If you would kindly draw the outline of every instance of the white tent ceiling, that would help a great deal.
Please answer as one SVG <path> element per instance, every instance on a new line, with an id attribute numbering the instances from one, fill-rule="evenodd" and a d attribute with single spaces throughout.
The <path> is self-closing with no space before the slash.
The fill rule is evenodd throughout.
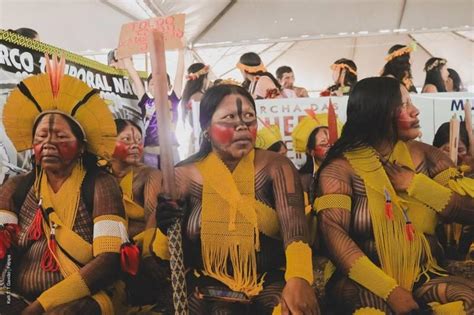
<path id="1" fill-rule="evenodd" d="M 360 77 L 377 75 L 384 64 L 384 57 L 389 47 L 398 43 L 406 44 L 413 40 L 418 42 L 419 50 L 412 54 L 413 73 L 416 86 L 422 85 L 424 80 L 423 65 L 430 56 L 438 56 L 448 59 L 449 66 L 457 70 L 467 85 L 474 85 L 474 1 L 468 0 L 295 0 L 184 0 L 177 1 L 163 0 L 48 0 L 0 0 L 0 28 L 32 27 L 39 32 L 42 41 L 103 61 L 108 50 L 116 46 L 121 25 L 128 22 L 154 16 L 187 13 L 185 31 L 192 54 L 189 53 L 188 64 L 194 60 L 201 60 L 211 65 L 214 76 L 241 80 L 240 74 L 233 68 L 241 53 L 252 51 L 259 53 L 270 71 L 274 72 L 279 65 L 290 65 L 294 69 L 298 84 L 314 91 L 327 87 L 331 80 L 329 66 L 333 61 L 342 57 L 353 59 L 358 66 Z M 177 55 L 171 52 L 168 56 L 168 69 L 174 69 Z M 145 68 L 143 57 L 136 58 L 137 68 Z"/>

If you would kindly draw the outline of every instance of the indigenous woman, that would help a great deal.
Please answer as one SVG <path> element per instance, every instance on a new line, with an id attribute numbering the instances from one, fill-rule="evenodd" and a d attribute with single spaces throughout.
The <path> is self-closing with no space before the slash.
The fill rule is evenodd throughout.
<path id="1" fill-rule="evenodd" d="M 296 170 L 287 158 L 270 151 L 254 149 L 257 126 L 254 100 L 244 88 L 232 85 L 219 85 L 207 91 L 201 103 L 200 123 L 205 136 L 198 153 L 177 165 L 176 179 L 181 200 L 186 201 L 188 210 L 184 215 L 183 232 L 185 265 L 190 271 L 187 275 L 188 300 L 191 314 L 271 314 L 275 311 L 284 313 L 303 314 L 318 314 L 318 308 L 315 295 L 310 285 L 313 281 L 311 251 L 308 245 L 308 231 L 304 214 L 303 194 Z M 174 203 L 166 200 L 158 204 L 157 217 L 158 226 L 156 240 L 164 240 L 158 248 L 167 249 L 164 235 L 169 227 L 170 217 L 177 216 L 180 208 Z M 158 256 L 166 259 L 167 252 L 163 250 Z"/>
<path id="2" fill-rule="evenodd" d="M 195 138 L 193 125 L 194 123 L 192 114 L 194 107 L 198 107 L 203 95 L 210 85 L 208 78 L 209 66 L 202 63 L 194 63 L 187 69 L 186 82 L 183 92 L 183 94 L 179 109 L 179 119 L 177 127 L 177 132 L 180 140 L 179 147 L 180 158 L 183 159 L 195 152 L 194 147 L 194 140 Z"/>
<path id="3" fill-rule="evenodd" d="M 396 79 L 407 88 L 410 93 L 418 93 L 412 81 L 411 65 L 410 60 L 410 53 L 416 49 L 416 45 L 417 44 L 413 43 L 407 46 L 398 44 L 391 47 L 388 52 L 388 55 L 385 57 L 386 63 L 383 68 L 381 76 L 387 76 L 392 77 Z"/>
<path id="4" fill-rule="evenodd" d="M 125 217 L 120 188 L 113 177 L 97 167 L 97 156 L 110 158 L 114 148 L 116 133 L 112 115 L 97 93 L 80 80 L 64 75 L 64 62 L 50 64 L 48 59 L 47 68 L 48 73 L 30 77 L 21 82 L 10 94 L 3 111 L 3 122 L 7 133 L 18 151 L 34 148 L 35 169 L 27 175 L 12 178 L 0 188 L 0 209 L 1 243 L 9 245 L 8 254 L 0 259 L 7 259 L 7 275 L 12 270 L 11 291 L 32 302 L 21 314 L 59 313 L 64 314 L 115 314 L 111 302 L 105 290 L 117 277 L 120 270 L 121 244 L 124 266 L 134 262 L 127 258 L 138 259 L 137 255 L 130 255 L 133 250 L 129 245 L 125 224 Z M 20 314 L 21 309 L 8 309 L 14 305 L 1 301 L 0 309 L 1 314 Z M 12 245 L 9 240 L 17 238 L 18 242 Z"/>
<path id="5" fill-rule="evenodd" d="M 342 58 L 335 61 L 330 67 L 333 72 L 332 77 L 334 81 L 334 85 L 330 86 L 325 90 L 320 93 L 320 96 L 337 96 L 348 95 L 353 87 L 357 82 L 357 66 L 353 61 L 349 59 Z"/>
<path id="6" fill-rule="evenodd" d="M 411 102 L 408 91 L 391 77 L 366 78 L 358 83 L 349 97 L 346 122 L 341 137 L 329 151 L 319 170 L 318 190 L 315 205 L 318 212 L 319 227 L 330 258 L 335 266 L 335 271 L 326 287 L 330 298 L 338 308 L 338 314 L 404 314 L 419 309 L 432 308 L 435 314 L 471 314 L 474 310 L 473 284 L 465 279 L 450 276 L 438 266 L 438 245 L 434 232 L 438 219 L 473 224 L 474 194 L 472 180 L 462 177 L 444 153 L 434 147 L 412 140 L 419 136 L 418 110 Z"/>
<path id="7" fill-rule="evenodd" d="M 254 99 L 265 99 L 278 98 L 282 97 L 281 92 L 281 86 L 277 79 L 270 73 L 266 69 L 259 55 L 253 52 L 249 52 L 242 55 L 236 66 L 241 72 L 245 82 L 241 85 L 246 89 L 247 89 Z"/>
<path id="8" fill-rule="evenodd" d="M 259 129 L 257 133 L 256 144 L 255 142 L 255 147 L 260 149 L 272 151 L 280 154 L 286 156 L 288 150 L 285 144 L 282 140 L 280 129 L 278 125 L 272 125 L 264 124 L 263 128 Z"/>
<path id="9" fill-rule="evenodd" d="M 431 57 L 425 64 L 425 69 L 426 75 L 425 82 L 423 88 L 422 93 L 430 93 L 447 92 L 446 86 L 445 82 L 449 79 L 449 74 L 447 66 L 447 61 L 442 58 Z"/>

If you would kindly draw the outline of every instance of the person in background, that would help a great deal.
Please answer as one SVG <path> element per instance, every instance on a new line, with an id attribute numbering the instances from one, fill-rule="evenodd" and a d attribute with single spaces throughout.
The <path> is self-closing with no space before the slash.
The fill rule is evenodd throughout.
<path id="1" fill-rule="evenodd" d="M 262 128 L 258 130 L 257 135 L 255 146 L 256 148 L 266 150 L 272 151 L 280 154 L 286 156 L 288 150 L 285 144 L 282 140 L 280 129 L 278 125 L 267 125 L 265 124 Z"/>
<path id="2" fill-rule="evenodd" d="M 335 83 L 320 93 L 320 96 L 339 96 L 346 95 L 350 94 L 351 89 L 357 82 L 357 66 L 353 61 L 349 59 L 342 58 L 335 61 L 330 67 L 333 72 L 332 77 Z"/>
<path id="3" fill-rule="evenodd" d="M 449 75 L 448 78 L 445 83 L 446 88 L 447 92 L 458 92 L 465 91 L 462 81 L 458 73 L 454 69 L 448 68 Z"/>
<path id="4" fill-rule="evenodd" d="M 416 49 L 416 45 L 417 44 L 413 43 L 407 46 L 398 44 L 393 46 L 389 49 L 388 54 L 385 58 L 386 62 L 382 71 L 381 76 L 387 76 L 392 77 L 396 79 L 407 88 L 410 93 L 417 93 L 416 87 L 414 85 L 412 81 L 412 77 L 410 57 L 410 53 Z"/>
<path id="5" fill-rule="evenodd" d="M 29 28 L 19 28 L 14 30 L 10 29 L 7 31 L 12 32 L 18 34 L 25 37 L 39 41 L 40 39 L 38 32 L 33 29 Z"/>
<path id="6" fill-rule="evenodd" d="M 288 66 L 281 66 L 276 70 L 276 74 L 277 78 L 283 89 L 283 93 L 285 97 L 289 98 L 304 97 L 309 97 L 308 93 L 306 89 L 302 87 L 298 87 L 294 86 L 295 76 L 293 70 Z"/>
<path id="7" fill-rule="evenodd" d="M 281 86 L 277 79 L 272 74 L 268 72 L 259 55 L 253 52 L 249 52 L 242 55 L 236 65 L 236 67 L 240 70 L 245 81 L 242 85 L 245 89 L 247 89 L 254 99 L 265 99 L 280 98 L 282 97 Z"/>
<path id="8" fill-rule="evenodd" d="M 449 73 L 447 69 L 447 60 L 442 58 L 432 57 L 425 64 L 425 68 L 426 76 L 424 85 L 421 93 L 432 93 L 447 92 L 446 86 L 445 82 L 449 79 Z"/>

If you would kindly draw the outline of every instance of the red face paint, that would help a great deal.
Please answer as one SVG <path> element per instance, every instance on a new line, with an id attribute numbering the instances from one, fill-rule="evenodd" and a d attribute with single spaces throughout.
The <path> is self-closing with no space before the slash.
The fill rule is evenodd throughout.
<path id="1" fill-rule="evenodd" d="M 317 145 L 313 151 L 313 156 L 319 159 L 324 159 L 326 155 L 329 148 L 330 147 L 326 146 Z"/>
<path id="2" fill-rule="evenodd" d="M 39 164 L 41 159 L 41 153 L 43 145 L 41 144 L 34 144 L 33 147 L 35 158 L 36 163 Z"/>
<path id="3" fill-rule="evenodd" d="M 402 109 L 399 114 L 397 120 L 397 126 L 401 129 L 410 129 L 411 127 L 412 122 L 413 122 L 408 113 L 406 109 Z"/>
<path id="4" fill-rule="evenodd" d="M 229 127 L 217 124 L 213 124 L 215 125 L 211 125 L 209 132 L 210 135 L 213 140 L 220 144 L 226 145 L 231 143 L 234 137 L 234 127 Z"/>
<path id="5" fill-rule="evenodd" d="M 71 160 L 75 158 L 78 154 L 78 142 L 76 141 L 69 141 L 65 142 L 60 142 L 56 144 L 60 157 L 64 160 Z"/>
<path id="6" fill-rule="evenodd" d="M 114 158 L 124 161 L 127 158 L 128 154 L 128 145 L 124 144 L 123 142 L 117 141 L 115 147 L 113 155 Z"/>
<path id="7" fill-rule="evenodd" d="M 250 126 L 249 129 L 251 136 L 254 142 L 256 141 L 257 133 L 257 126 Z"/>

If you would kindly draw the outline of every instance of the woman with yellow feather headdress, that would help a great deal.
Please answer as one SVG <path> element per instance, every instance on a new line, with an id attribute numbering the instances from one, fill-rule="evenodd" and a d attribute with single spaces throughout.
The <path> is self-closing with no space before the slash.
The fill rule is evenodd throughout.
<path id="1" fill-rule="evenodd" d="M 296 169 L 288 159 L 273 152 L 254 149 L 257 129 L 257 122 L 254 99 L 243 87 L 223 84 L 213 87 L 206 92 L 201 102 L 200 123 L 204 132 L 202 144 L 198 153 L 176 166 L 176 185 L 183 203 L 166 200 L 159 201 L 156 219 L 158 227 L 153 248 L 155 254 L 162 259 L 169 259 L 165 236 L 170 225 L 178 218 L 184 217 L 183 232 L 184 264 L 190 270 L 186 276 L 190 314 L 278 314 L 282 313 L 319 314 L 315 293 L 311 287 L 313 280 L 311 252 L 308 242 L 308 232 L 304 214 L 303 194 Z M 183 211 L 186 204 L 189 211 Z"/>
<path id="2" fill-rule="evenodd" d="M 11 291 L 33 302 L 23 310 L 23 314 L 38 314 L 53 312 L 69 314 L 114 314 L 110 298 L 104 291 L 116 278 L 120 269 L 120 252 L 122 256 L 122 266 L 136 265 L 137 254 L 128 242 L 120 189 L 114 178 L 97 167 L 97 157 L 110 158 L 114 148 L 116 132 L 112 114 L 97 92 L 78 79 L 64 75 L 64 61 L 50 63 L 47 57 L 47 74 L 36 75 L 23 80 L 11 93 L 4 107 L 3 121 L 7 134 L 19 152 L 33 147 L 35 162 L 34 170 L 28 174 L 12 178 L 0 188 L 0 243 L 7 244 L 9 253 L 0 258 L 11 259 L 9 268 L 14 270 Z M 0 313 L 5 314 L 19 314 L 24 306 L 9 304 L 0 303 Z"/>
<path id="3" fill-rule="evenodd" d="M 258 130 L 256 140 L 255 147 L 261 149 L 276 152 L 284 156 L 286 156 L 288 150 L 285 144 L 282 140 L 280 129 L 278 125 L 270 125 L 261 120 L 263 127 Z"/>
<path id="4" fill-rule="evenodd" d="M 335 269 L 326 286 L 326 293 L 337 309 L 337 314 L 406 314 L 420 310 L 424 312 L 431 311 L 435 314 L 472 314 L 474 310 L 474 287 L 472 281 L 448 275 L 438 264 L 439 253 L 435 230 L 438 220 L 453 221 L 469 224 L 474 223 L 474 182 L 458 172 L 453 163 L 443 152 L 429 145 L 412 140 L 420 135 L 418 115 L 419 111 L 411 102 L 408 90 L 396 79 L 387 77 L 377 77 L 362 80 L 357 83 L 349 97 L 346 122 L 340 138 L 330 149 L 318 172 L 317 198 L 314 205 L 318 213 L 318 226 Z"/>

